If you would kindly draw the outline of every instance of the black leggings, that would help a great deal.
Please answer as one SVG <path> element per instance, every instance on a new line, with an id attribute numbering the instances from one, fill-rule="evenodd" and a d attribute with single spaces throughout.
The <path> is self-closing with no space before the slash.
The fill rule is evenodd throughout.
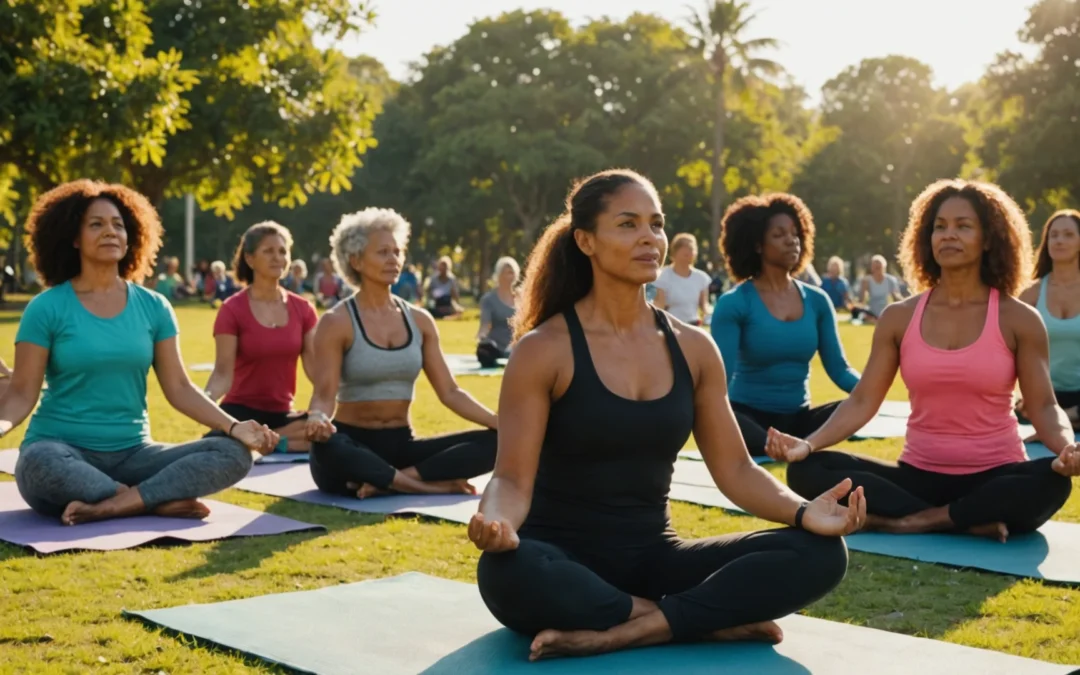
<path id="1" fill-rule="evenodd" d="M 480 556 L 477 573 L 480 594 L 495 618 L 510 629 L 531 636 L 545 629 L 568 630 L 606 630 L 629 620 L 634 596 L 658 602 L 676 641 L 700 638 L 717 630 L 779 618 L 808 606 L 838 585 L 847 571 L 847 548 L 842 538 L 816 536 L 805 531 L 786 528 L 684 541 L 672 536 L 644 546 L 607 546 L 592 540 L 587 546 L 563 547 L 545 541 L 523 537 L 517 550 Z"/>
<path id="2" fill-rule="evenodd" d="M 411 428 L 367 429 L 335 422 L 338 432 L 325 442 L 313 444 L 310 460 L 310 468 L 314 481 L 320 490 L 335 494 L 354 495 L 356 491 L 348 488 L 346 483 L 369 484 L 381 490 L 388 490 L 398 469 L 415 468 L 423 481 L 440 481 L 470 478 L 490 472 L 494 466 L 497 447 L 497 432 L 493 430 L 475 430 L 419 439 L 414 438 Z"/>
<path id="3" fill-rule="evenodd" d="M 740 403 L 732 402 L 737 422 L 749 452 L 753 456 L 764 456 L 768 427 L 773 427 L 782 432 L 800 438 L 804 438 L 820 428 L 829 418 L 842 401 L 837 401 L 820 406 L 798 410 L 792 413 L 774 413 L 758 410 Z"/>
<path id="4" fill-rule="evenodd" d="M 890 462 L 834 451 L 812 453 L 806 460 L 789 465 L 787 475 L 788 485 L 804 498 L 813 499 L 847 478 L 852 478 L 855 487 L 864 486 L 869 513 L 889 518 L 899 518 L 935 507 L 948 506 L 950 518 L 959 532 L 978 525 L 1001 522 L 1013 533 L 1033 532 L 1051 518 L 1067 501 L 1072 487 L 1070 479 L 1055 472 L 1051 467 L 1053 457 L 1010 464 L 974 474 L 945 474 L 921 470 L 907 464 Z"/>

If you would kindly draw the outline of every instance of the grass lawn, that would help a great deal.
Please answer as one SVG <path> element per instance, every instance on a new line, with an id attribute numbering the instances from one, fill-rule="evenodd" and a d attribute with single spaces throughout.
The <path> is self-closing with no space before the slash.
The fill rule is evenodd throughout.
<path id="1" fill-rule="evenodd" d="M 192 545 L 40 556 L 0 542 L 0 672 L 39 673 L 213 673 L 280 672 L 257 661 L 192 645 L 120 617 L 122 608 L 140 609 L 219 601 L 326 586 L 415 571 L 474 583 L 477 552 L 468 542 L 462 525 L 365 515 L 229 490 L 213 498 L 326 526 L 328 533 L 304 533 Z M 808 609 L 810 615 L 1067 664 L 1080 664 L 1080 589 L 853 552 L 848 576 L 837 590 Z M 767 527 L 763 521 L 676 502 L 672 507 L 676 528 L 688 538 Z M 200 307 L 179 308 L 183 354 L 187 364 L 213 361 L 212 309 Z M 171 411 L 152 376 L 149 397 L 155 439 L 180 442 L 200 434 L 200 427 Z M 459 429 L 466 425 L 441 407 L 426 381 L 419 383 L 413 423 L 422 435 Z M 469 353 L 476 323 L 465 320 L 440 324 L 446 351 Z M 851 363 L 862 368 L 868 356 L 871 328 L 844 325 L 841 332 Z M 496 406 L 500 378 L 467 377 L 461 381 L 481 402 Z M 11 364 L 18 314 L 0 312 L 0 355 Z M 888 458 L 898 456 L 902 442 L 894 440 L 850 444 L 856 451 Z M 841 397 L 817 363 L 812 377 L 814 401 L 823 402 Z M 1075 492 L 1058 519 L 1080 523 L 1080 496 Z M 0 441 L 0 448 L 18 447 L 22 429 Z M 301 377 L 300 404 L 307 402 L 311 386 Z M 889 398 L 904 399 L 902 384 L 895 385 Z M 199 385 L 209 373 L 193 373 Z M 783 466 L 771 470 L 783 479 Z"/>

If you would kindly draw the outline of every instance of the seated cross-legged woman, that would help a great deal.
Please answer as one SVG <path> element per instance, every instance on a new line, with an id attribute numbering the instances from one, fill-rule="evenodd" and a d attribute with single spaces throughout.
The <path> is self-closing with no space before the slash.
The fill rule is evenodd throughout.
<path id="1" fill-rule="evenodd" d="M 787 474 L 789 486 L 804 497 L 834 480 L 851 479 L 871 496 L 868 528 L 895 533 L 963 531 L 1005 540 L 1009 534 L 1034 531 L 1062 507 L 1071 492 L 1071 477 L 1080 474 L 1080 457 L 1069 420 L 1055 401 L 1047 364 L 1047 334 L 1035 310 L 1015 298 L 1030 266 L 1031 241 L 1028 225 L 1017 205 L 995 185 L 949 180 L 932 184 L 915 200 L 901 246 L 901 261 L 911 286 L 925 292 L 887 307 L 876 327 L 869 361 L 859 385 L 822 428 L 802 440 L 770 430 L 769 455 L 790 462 Z M 835 451 L 818 451 L 845 439 L 875 414 L 899 370 L 909 392 L 912 409 L 900 462 L 886 462 Z M 1012 394 L 1018 380 L 1032 424 L 1056 457 L 1028 460 L 1012 408 Z"/>
<path id="2" fill-rule="evenodd" d="M 306 376 L 313 380 L 314 334 L 317 318 L 314 307 L 304 298 L 281 287 L 280 280 L 290 267 L 291 232 L 277 223 L 265 222 L 251 226 L 243 235 L 234 259 L 234 273 L 245 289 L 227 299 L 218 311 L 214 326 L 216 349 L 215 366 L 206 386 L 206 393 L 213 401 L 225 396 L 221 404 L 223 410 L 234 417 L 255 420 L 276 431 L 281 437 L 277 452 L 308 452 L 305 415 L 292 410 L 295 397 L 297 362 L 301 357 Z"/>
<path id="3" fill-rule="evenodd" d="M 497 286 L 485 294 L 480 299 L 481 318 L 477 336 L 478 342 L 476 354 L 481 366 L 487 368 L 498 366 L 498 360 L 507 358 L 510 352 L 512 337 L 510 323 L 516 311 L 517 299 L 517 285 L 521 271 L 516 260 L 511 257 L 502 257 L 496 262 L 493 279 Z"/>
<path id="4" fill-rule="evenodd" d="M 1056 400 L 1068 415 L 1075 431 L 1080 425 L 1080 210 L 1061 210 L 1052 215 L 1044 227 L 1034 274 L 1036 281 L 1019 298 L 1036 308 L 1046 325 L 1049 341 L 1049 367 Z M 1023 399 L 1017 403 L 1017 412 L 1026 419 Z"/>
<path id="5" fill-rule="evenodd" d="M 411 226 L 392 210 L 370 208 L 344 217 L 331 236 L 331 256 L 338 271 L 358 291 L 321 317 L 315 335 L 316 368 L 314 393 L 308 410 L 307 435 L 313 442 L 310 468 L 315 482 L 322 491 L 366 497 L 385 492 L 430 493 L 473 492 L 467 479 L 491 472 L 495 459 L 498 418 L 455 382 L 441 350 L 438 331 L 431 314 L 392 295 L 390 289 L 400 275 Z M 410 425 L 410 410 L 421 369 L 426 375 L 443 405 L 466 420 L 488 428 L 416 439 Z"/>
<path id="6" fill-rule="evenodd" d="M 740 283 L 716 301 L 710 329 L 726 364 L 731 401 L 744 440 L 752 456 L 765 455 L 766 429 L 770 427 L 801 437 L 823 425 L 839 402 L 810 407 L 810 363 L 818 353 L 828 375 L 839 388 L 849 393 L 859 381 L 859 374 L 848 364 L 838 334 L 835 309 L 824 291 L 794 278 L 813 256 L 814 226 L 810 212 L 800 199 L 787 193 L 744 197 L 730 206 L 723 219 L 721 243 L 730 277 Z"/>
<path id="7" fill-rule="evenodd" d="M 783 635 L 773 620 L 804 608 L 833 589 L 846 574 L 847 554 L 842 535 L 855 531 L 866 514 L 860 490 L 852 494 L 849 509 L 836 503 L 849 492 L 850 482 L 842 481 L 808 504 L 750 460 L 727 400 L 723 362 L 708 335 L 649 305 L 644 288 L 658 277 L 667 246 L 659 198 L 650 181 L 626 170 L 599 173 L 578 183 L 568 199 L 567 212 L 546 231 L 530 257 L 515 331 L 521 338 L 510 358 L 502 389 L 498 461 L 477 513 L 468 526 L 468 537 L 483 552 L 477 570 L 480 594 L 495 618 L 511 629 L 533 637 L 531 658 L 590 654 L 672 641 L 754 639 L 779 642 Z M 677 455 L 692 432 L 717 486 L 736 503 L 761 518 L 795 527 L 683 541 L 672 529 L 668 496 Z"/>
<path id="8" fill-rule="evenodd" d="M 67 525 L 149 512 L 176 517 L 204 518 L 210 511 L 195 499 L 225 489 L 245 477 L 252 463 L 251 450 L 268 454 L 277 442 L 277 435 L 255 421 L 240 422 L 217 407 L 189 379 L 179 351 L 177 321 L 168 299 L 131 281 L 145 277 L 161 244 L 162 229 L 158 216 L 144 196 L 122 186 L 82 180 L 60 186 L 40 197 L 27 223 L 33 264 L 47 288 L 27 305 L 17 332 L 15 366 L 11 385 L 0 399 L 0 437 L 10 431 L 32 413 L 45 380 L 48 386 L 32 416 L 16 463 L 15 476 L 20 493 L 35 512 L 58 517 Z M 153 366 L 166 399 L 179 413 L 222 432 L 222 436 L 173 445 L 152 441 L 146 398 L 147 374 Z"/>

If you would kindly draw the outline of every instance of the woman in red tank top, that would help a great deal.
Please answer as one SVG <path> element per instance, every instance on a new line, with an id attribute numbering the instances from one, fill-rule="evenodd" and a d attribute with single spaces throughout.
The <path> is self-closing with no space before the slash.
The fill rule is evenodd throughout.
<path id="1" fill-rule="evenodd" d="M 1017 204 L 996 185 L 945 179 L 928 187 L 914 202 L 898 256 L 912 287 L 924 292 L 886 308 L 875 330 L 871 355 L 858 386 L 822 427 L 803 440 L 770 430 L 767 452 L 774 458 L 792 463 L 787 472 L 790 487 L 805 497 L 848 476 L 869 495 L 867 528 L 893 533 L 964 532 L 1005 540 L 1010 533 L 1033 532 L 1063 507 L 1071 491 L 1071 476 L 1080 475 L 1080 456 L 1069 419 L 1056 403 L 1049 374 L 1047 332 L 1036 311 L 1015 298 L 1029 275 L 1032 251 L 1029 227 Z M 848 438 L 874 416 L 899 370 L 908 388 L 913 408 L 900 461 L 892 463 L 835 451 L 817 452 Z M 1017 380 L 1032 424 L 1056 457 L 1028 460 L 1011 405 Z"/>

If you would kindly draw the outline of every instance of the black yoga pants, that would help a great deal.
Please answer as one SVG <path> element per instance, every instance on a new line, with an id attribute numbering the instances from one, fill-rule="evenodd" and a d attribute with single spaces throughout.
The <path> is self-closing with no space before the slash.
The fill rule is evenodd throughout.
<path id="1" fill-rule="evenodd" d="M 759 410 L 736 402 L 731 402 L 738 425 L 749 452 L 752 456 L 764 456 L 768 428 L 773 427 L 782 432 L 800 438 L 804 438 L 820 428 L 829 418 L 842 401 L 837 401 L 823 405 L 799 410 L 792 413 L 773 413 Z"/>
<path id="2" fill-rule="evenodd" d="M 789 465 L 787 472 L 788 485 L 804 498 L 813 499 L 846 478 L 852 478 L 855 487 L 864 486 L 869 513 L 889 518 L 899 518 L 935 507 L 948 506 L 950 518 L 958 531 L 974 526 L 1002 521 L 1012 533 L 1032 532 L 1049 520 L 1067 501 L 1072 487 L 1070 479 L 1055 472 L 1051 467 L 1053 457 L 1009 464 L 979 473 L 956 475 L 925 471 L 906 464 L 885 461 L 834 451 L 815 452 L 802 461 Z"/>
<path id="3" fill-rule="evenodd" d="M 418 439 L 413 437 L 411 428 L 367 429 L 335 422 L 337 432 L 325 442 L 313 444 L 310 459 L 310 468 L 314 481 L 320 490 L 336 494 L 355 495 L 356 490 L 347 488 L 347 483 L 368 484 L 382 490 L 388 490 L 398 469 L 416 468 L 422 480 L 429 482 L 472 478 L 493 470 L 497 448 L 497 432 L 493 430 L 476 430 Z"/>
<path id="4" fill-rule="evenodd" d="M 717 630 L 779 618 L 803 608 L 830 592 L 844 577 L 847 567 L 847 548 L 842 538 L 817 536 L 802 530 L 787 528 L 684 541 L 672 536 L 644 546 L 605 545 L 596 541 L 569 547 L 523 537 L 517 550 L 481 555 L 477 572 L 480 594 L 495 618 L 510 629 L 531 636 L 543 630 L 606 630 L 629 620 L 634 596 L 658 602 L 676 641 L 701 638 Z"/>

